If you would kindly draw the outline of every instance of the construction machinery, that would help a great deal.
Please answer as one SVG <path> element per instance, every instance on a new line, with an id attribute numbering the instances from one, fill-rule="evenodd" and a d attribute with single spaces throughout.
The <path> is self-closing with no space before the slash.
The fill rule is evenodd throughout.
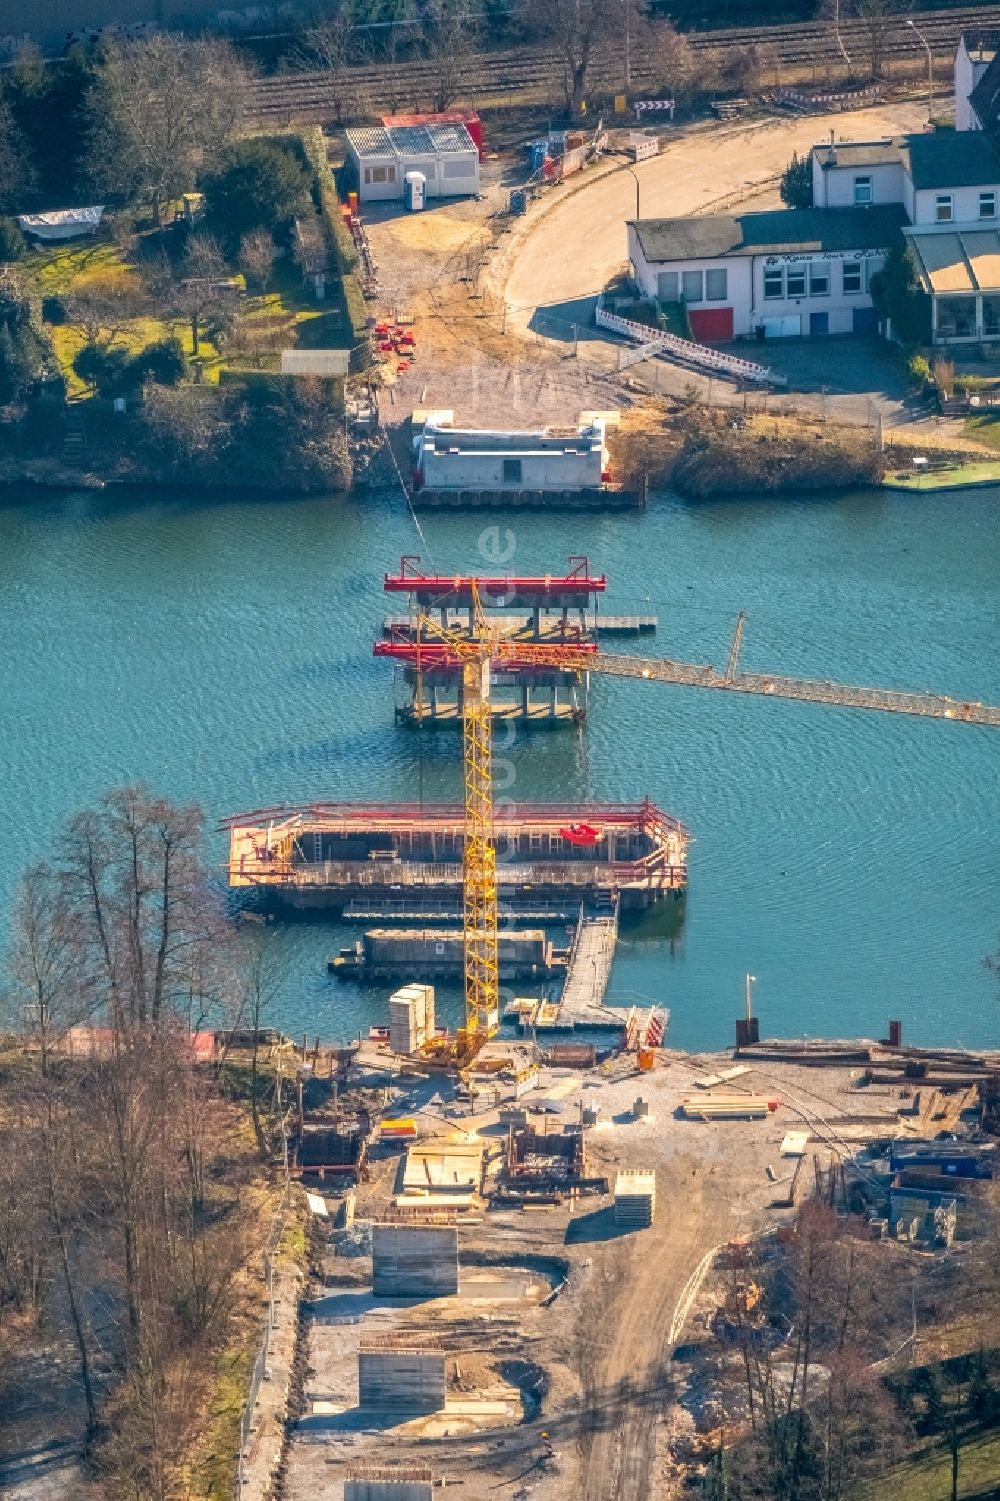
<path id="1" fill-rule="evenodd" d="M 450 1057 L 460 1067 L 470 1062 L 499 1026 L 496 848 L 494 844 L 490 690 L 492 671 L 507 668 L 550 668 L 630 678 L 762 696 L 830 704 L 1000 727 L 1000 708 L 935 694 L 854 686 L 834 682 L 739 671 L 739 658 L 746 627 L 746 612 L 740 610 L 723 672 L 709 665 L 600 652 L 595 641 L 532 642 L 505 638 L 485 614 L 477 578 L 455 578 L 454 586 L 471 595 L 470 629 L 466 635 L 421 612 L 413 636 L 406 644 L 377 642 L 373 654 L 399 659 L 404 652 L 418 673 L 437 665 L 461 666 L 465 812 L 463 891 L 465 1025 L 459 1032 Z"/>

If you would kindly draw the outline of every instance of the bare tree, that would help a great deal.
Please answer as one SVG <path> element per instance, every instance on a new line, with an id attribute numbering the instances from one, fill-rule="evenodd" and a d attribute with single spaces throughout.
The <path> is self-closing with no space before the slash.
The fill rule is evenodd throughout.
<path id="1" fill-rule="evenodd" d="M 243 236 L 240 244 L 239 257 L 239 265 L 246 278 L 248 285 L 252 284 L 262 295 L 266 293 L 277 254 L 277 248 L 270 232 L 262 227 Z"/>
<path id="2" fill-rule="evenodd" d="M 73 820 L 51 863 L 28 872 L 18 905 L 7 992 L 19 1005 L 36 1005 L 45 1039 L 42 1066 L 6 1071 L 0 1083 L 0 1314 L 39 1312 L 53 1283 L 62 1287 L 47 1312 L 74 1340 L 85 1407 L 85 1445 L 96 1441 L 96 1460 L 109 1501 L 168 1501 L 185 1489 L 181 1469 L 198 1422 L 206 1352 L 216 1349 L 248 1251 L 242 1191 L 252 1159 L 244 1114 L 220 1096 L 213 1071 L 199 1066 L 192 1031 L 209 1017 L 229 1021 L 233 1007 L 257 982 L 239 977 L 229 929 L 207 890 L 200 857 L 201 814 L 134 787 L 117 790 Z M 96 1294 L 117 1326 L 118 1339 L 102 1339 L 102 1381 L 96 1380 L 91 1319 Z M 63 1016 L 91 1016 L 72 1050 L 57 1045 Z"/>
<path id="3" fill-rule="evenodd" d="M 228 266 L 218 241 L 209 234 L 198 233 L 189 240 L 181 266 L 182 278 L 174 287 L 171 299 L 174 310 L 189 321 L 192 340 L 192 355 L 198 356 L 200 348 L 200 338 L 206 323 L 223 315 L 224 322 L 227 306 L 231 306 L 233 296 L 224 290 L 229 274 Z"/>
<path id="4" fill-rule="evenodd" d="M 841 21 L 845 0 L 823 0 L 820 13 L 821 19 L 828 21 L 834 35 L 837 49 L 849 72 L 853 72 L 853 64 L 843 39 L 841 28 Z"/>
<path id="5" fill-rule="evenodd" d="M 421 12 L 421 44 L 425 55 L 434 68 L 432 108 L 437 111 L 446 110 L 460 94 L 469 61 L 474 53 L 479 35 L 479 22 L 466 0 L 426 0 Z"/>
<path id="6" fill-rule="evenodd" d="M 202 824 L 199 809 L 177 806 L 155 797 L 139 785 L 110 792 L 97 809 L 88 810 L 74 818 L 61 852 L 60 868 L 70 915 L 74 921 L 80 982 L 118 1033 L 135 1024 L 157 1026 L 167 1009 L 186 1005 L 191 991 L 203 988 L 212 967 L 208 962 L 225 935 L 220 915 L 207 893 L 199 857 Z"/>
<path id="7" fill-rule="evenodd" d="M 369 46 L 356 29 L 353 20 L 342 8 L 325 17 L 305 31 L 302 44 L 295 55 L 295 63 L 305 69 L 322 71 L 325 75 L 337 123 L 357 112 L 357 101 L 351 80 L 350 67 L 365 60 L 370 53 Z"/>
<path id="8" fill-rule="evenodd" d="M 159 33 L 141 40 L 109 43 L 101 54 L 87 103 L 86 172 L 96 189 L 134 203 L 149 204 L 159 224 L 165 203 L 192 188 L 200 170 L 215 158 L 236 133 L 245 115 L 249 86 L 248 71 L 232 49 L 223 43 Z"/>
<path id="9" fill-rule="evenodd" d="M 639 40 L 643 56 L 648 58 L 655 72 L 657 84 L 666 88 L 675 100 L 681 100 L 692 94 L 697 74 L 694 53 L 686 38 L 678 32 L 667 18 L 645 23 L 640 31 Z"/>
<path id="10" fill-rule="evenodd" d="M 72 323 L 82 330 L 87 344 L 96 344 L 106 348 L 122 342 L 129 325 L 141 313 L 141 300 L 132 285 L 126 282 L 107 286 L 83 287 L 77 291 L 71 291 L 66 300 L 68 313 Z"/>
<path id="11" fill-rule="evenodd" d="M 585 113 L 591 69 L 601 43 L 618 31 L 617 7 L 608 4 L 608 0 L 523 0 L 522 14 L 527 26 L 539 36 L 551 38 L 562 57 L 566 105 L 571 115 L 576 118 Z"/>
<path id="12" fill-rule="evenodd" d="M 74 1232 L 79 1225 L 81 1184 L 76 1155 L 73 1113 L 67 1102 L 65 1090 L 49 1086 L 37 1104 L 34 1123 L 41 1156 L 41 1175 L 46 1213 L 58 1252 L 65 1294 L 79 1360 L 80 1380 L 86 1406 L 85 1453 L 89 1449 L 99 1429 L 91 1347 L 91 1336 L 84 1315 L 74 1254 Z"/>
<path id="13" fill-rule="evenodd" d="M 238 1008 L 234 1017 L 233 1030 L 250 1030 L 251 1040 L 250 1101 L 252 1122 L 258 1150 L 263 1160 L 269 1160 L 271 1153 L 270 1128 L 266 1126 L 262 1108 L 260 1059 L 261 1035 L 264 1020 L 278 992 L 280 968 L 272 934 L 264 931 L 252 933 L 243 943 L 240 971 L 243 984 Z"/>
<path id="14" fill-rule="evenodd" d="M 192 385 L 184 385 L 175 389 L 154 385 L 148 390 L 143 408 L 143 416 L 151 441 L 162 454 L 167 470 L 183 470 L 215 457 L 217 450 L 228 439 L 230 428 L 217 395 Z"/>
<path id="15" fill-rule="evenodd" d="M 887 39 L 899 8 L 898 0 L 856 0 L 856 13 L 862 25 L 867 64 L 871 79 L 881 78 L 885 59 Z"/>
<path id="16" fill-rule="evenodd" d="M 86 1013 L 86 1003 L 79 990 L 75 960 L 73 928 L 55 871 L 47 865 L 35 865 L 25 872 L 15 907 L 13 940 L 8 959 L 9 995 L 25 1029 L 39 1048 L 43 1078 L 48 1076 L 52 1046 L 71 1024 Z"/>

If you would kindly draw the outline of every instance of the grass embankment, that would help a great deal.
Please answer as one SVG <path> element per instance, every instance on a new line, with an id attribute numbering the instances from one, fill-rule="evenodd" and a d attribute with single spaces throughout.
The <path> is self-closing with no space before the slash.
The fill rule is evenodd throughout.
<path id="1" fill-rule="evenodd" d="M 804 418 L 712 414 L 687 440 L 673 468 L 672 483 L 682 493 L 699 499 L 719 494 L 769 494 L 787 491 L 826 490 L 879 484 L 883 476 L 884 462 L 874 433 L 855 427 L 840 427 Z"/>

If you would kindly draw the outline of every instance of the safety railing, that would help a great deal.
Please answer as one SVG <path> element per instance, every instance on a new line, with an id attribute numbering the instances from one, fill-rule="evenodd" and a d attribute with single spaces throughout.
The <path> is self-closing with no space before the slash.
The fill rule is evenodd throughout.
<path id="1" fill-rule="evenodd" d="M 722 374 L 759 384 L 780 385 L 787 384 L 787 377 L 771 368 L 680 337 L 665 331 L 657 331 L 649 326 L 607 311 L 599 297 L 595 315 L 597 326 L 618 333 L 647 345 L 651 351 L 671 355 L 685 363 L 714 374 Z"/>

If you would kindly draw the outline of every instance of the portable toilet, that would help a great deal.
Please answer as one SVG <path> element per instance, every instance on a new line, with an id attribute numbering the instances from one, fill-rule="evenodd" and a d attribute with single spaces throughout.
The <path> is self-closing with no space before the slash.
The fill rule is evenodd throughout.
<path id="1" fill-rule="evenodd" d="M 405 174 L 404 181 L 404 201 L 406 209 L 410 211 L 420 211 L 425 207 L 426 187 L 426 178 L 424 174 L 418 171 L 410 171 Z"/>

